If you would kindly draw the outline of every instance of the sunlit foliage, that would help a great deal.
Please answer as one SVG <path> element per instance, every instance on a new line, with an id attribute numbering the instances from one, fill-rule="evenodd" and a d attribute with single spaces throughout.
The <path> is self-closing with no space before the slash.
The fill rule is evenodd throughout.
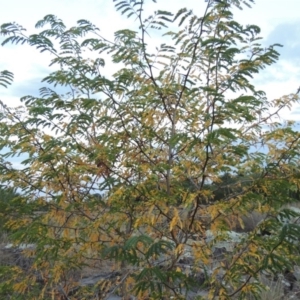
<path id="1" fill-rule="evenodd" d="M 28 44 L 52 55 L 51 65 L 58 69 L 44 78 L 39 97 L 28 95 L 21 98 L 22 106 L 13 109 L 2 104 L 0 130 L 1 159 L 0 164 L 0 179 L 4 183 L 18 189 L 20 195 L 5 210 L 7 228 L 12 232 L 11 239 L 14 244 L 35 244 L 23 254 L 33 260 L 27 268 L 16 265 L 1 266 L 0 275 L 0 299 L 105 299 L 103 281 L 95 282 L 93 286 L 79 287 L 78 270 L 86 267 L 110 270 L 118 273 L 117 281 L 112 283 L 114 292 L 126 296 L 136 294 L 139 299 L 184 299 L 189 290 L 201 287 L 196 274 L 205 274 L 203 286 L 208 292 L 206 299 L 245 299 L 245 295 L 258 295 L 263 287 L 258 278 L 262 271 L 272 274 L 291 268 L 298 256 L 299 228 L 297 224 L 283 225 L 276 216 L 280 214 L 287 219 L 297 217 L 296 213 L 281 207 L 293 200 L 288 192 L 299 190 L 299 133 L 293 130 L 291 122 L 284 123 L 277 118 L 283 108 L 290 107 L 300 99 L 294 93 L 270 100 L 252 84 L 252 77 L 278 60 L 277 45 L 264 46 L 260 45 L 260 29 L 255 25 L 243 26 L 233 19 L 232 9 L 236 7 L 248 9 L 253 0 L 208 0 L 202 16 L 195 15 L 191 10 L 183 8 L 176 13 L 158 10 L 148 17 L 143 1 L 114 0 L 116 9 L 132 20 L 133 28 L 116 31 L 113 40 L 103 37 L 98 28 L 86 20 L 79 20 L 76 26 L 68 29 L 56 16 L 48 15 L 36 23 L 39 34 L 26 35 L 24 29 L 16 23 L 2 24 L 1 33 L 5 38 L 3 44 Z M 212 245 L 226 239 L 227 232 L 237 225 L 242 226 L 242 217 L 251 211 L 266 213 L 275 217 L 262 222 L 259 228 L 244 237 L 226 257 L 226 261 L 213 269 Z M 183 269 L 178 262 L 191 251 L 192 263 L 189 271 Z M 0 75 L 0 84 L 7 87 L 13 78 L 12 72 L 4 71 Z M 9 161 L 18 154 L 24 157 L 22 169 L 15 168 Z M 209 243 L 206 238 L 207 229 L 214 233 L 216 239 Z M 153 43 L 159 42 L 158 34 L 164 42 L 152 52 Z M 266 227 L 272 234 L 267 238 L 259 233 Z M 224 187 L 224 174 L 229 177 Z M 117 71 L 110 73 L 110 65 Z"/>

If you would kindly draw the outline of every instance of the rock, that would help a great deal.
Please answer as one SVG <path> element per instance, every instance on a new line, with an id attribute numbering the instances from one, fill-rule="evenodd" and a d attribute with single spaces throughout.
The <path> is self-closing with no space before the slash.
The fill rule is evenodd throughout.
<path id="1" fill-rule="evenodd" d="M 298 280 L 297 279 L 294 274 L 294 273 L 288 270 L 286 270 L 284 274 L 284 276 L 285 280 L 289 283 L 290 287 L 290 290 L 293 290 L 294 283 Z"/>
<path id="2" fill-rule="evenodd" d="M 225 258 L 225 254 L 228 253 L 228 252 L 225 247 L 221 247 L 221 248 L 216 247 L 213 252 L 213 259 L 221 260 Z"/>
<path id="3" fill-rule="evenodd" d="M 6 249 L 10 249 L 15 248 L 23 250 L 26 249 L 35 249 L 36 247 L 36 245 L 34 244 L 24 244 L 16 245 L 9 243 L 11 244 L 7 244 L 4 248 Z"/>
<path id="4" fill-rule="evenodd" d="M 213 246 L 212 247 L 212 251 L 215 251 L 216 248 L 225 248 L 227 252 L 232 252 L 234 249 L 235 245 L 241 241 L 241 240 L 247 236 L 247 234 L 245 233 L 239 233 L 232 231 L 227 231 L 221 232 L 214 234 L 211 230 L 207 230 L 206 233 L 206 242 L 209 243 L 214 242 Z M 222 235 L 226 236 L 223 241 L 215 241 L 216 237 L 220 235 Z"/>

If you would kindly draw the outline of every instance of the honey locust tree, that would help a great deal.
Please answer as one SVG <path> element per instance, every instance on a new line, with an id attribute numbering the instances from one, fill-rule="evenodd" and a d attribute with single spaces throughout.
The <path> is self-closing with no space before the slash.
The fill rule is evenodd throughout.
<path id="1" fill-rule="evenodd" d="M 205 299 L 245 299 L 246 295 L 258 295 L 264 287 L 259 280 L 260 273 L 273 274 L 290 270 L 297 263 L 299 226 L 292 223 L 283 226 L 276 215 L 289 219 L 296 216 L 295 212 L 281 207 L 292 201 L 287 191 L 299 189 L 299 133 L 294 131 L 291 122 L 284 122 L 277 118 L 280 111 L 298 101 L 296 93 L 270 100 L 252 84 L 252 77 L 278 60 L 277 45 L 262 46 L 257 25 L 242 26 L 233 17 L 233 8 L 250 8 L 251 0 L 206 1 L 203 15 L 198 16 L 184 7 L 175 13 L 159 10 L 147 16 L 148 1 L 114 0 L 116 9 L 132 20 L 132 28 L 116 31 L 113 39 L 101 35 L 98 28 L 86 20 L 79 20 L 76 26 L 68 29 L 55 15 L 47 15 L 35 25 L 39 32 L 28 36 L 20 25 L 11 23 L 1 25 L 3 44 L 28 44 L 52 55 L 51 65 L 55 70 L 42 80 L 39 97 L 28 95 L 21 98 L 22 106 L 12 108 L 2 103 L 0 137 L 2 151 L 0 169 L 2 183 L 18 189 L 20 195 L 0 213 L 5 214 L 13 243 L 31 243 L 33 247 L 23 251 L 31 262 L 26 268 L 19 265 L 1 266 L 0 294 L 4 299 L 104 299 L 111 293 L 138 295 L 138 299 L 182 299 L 201 292 Z M 242 217 L 252 210 L 275 216 L 262 222 L 257 229 L 242 238 L 220 263 L 214 262 L 213 251 L 215 243 L 228 239 L 227 233 L 237 225 L 242 226 Z M 85 286 L 79 277 L 94 270 L 107 274 L 104 279 Z M 12 80 L 13 74 L 4 70 L 1 74 L 1 84 L 7 86 Z M 25 158 L 20 169 L 9 162 L 17 154 Z M 265 227 L 272 234 L 267 237 L 259 234 Z M 223 185 L 224 175 L 235 178 Z M 223 197 L 213 197 L 226 189 Z M 214 238 L 207 239 L 208 231 Z"/>

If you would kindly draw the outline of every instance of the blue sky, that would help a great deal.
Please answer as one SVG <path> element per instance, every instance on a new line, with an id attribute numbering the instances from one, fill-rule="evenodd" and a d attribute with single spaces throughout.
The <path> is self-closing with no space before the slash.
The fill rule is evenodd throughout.
<path id="1" fill-rule="evenodd" d="M 285 46 L 279 50 L 282 55 L 280 61 L 275 65 L 270 67 L 255 79 L 255 84 L 260 88 L 266 91 L 269 98 L 276 98 L 296 91 L 300 84 L 300 0 L 257 0 L 251 9 L 246 9 L 236 12 L 236 19 L 245 24 L 255 24 L 261 27 L 262 31 L 263 43 L 267 45 L 277 42 Z M 25 0 L 11 0 L 5 2 L 0 11 L 0 23 L 10 22 L 14 21 L 22 25 L 31 33 L 37 32 L 33 25 L 47 14 L 54 14 L 63 20 L 67 26 L 73 26 L 80 19 L 87 19 L 99 27 L 102 35 L 112 38 L 115 31 L 132 25 L 133 19 L 127 19 L 115 11 L 113 0 Z M 0 99 L 9 104 L 17 104 L 19 98 L 27 94 L 37 94 L 41 79 L 49 73 L 49 64 L 50 58 L 46 53 L 41 53 L 28 46 L 15 46 L 7 45 L 0 48 L 0 70 L 7 69 L 15 74 L 15 82 L 8 90 L 1 89 Z M 148 9 L 162 9 L 176 11 L 183 6 L 191 8 L 201 16 L 205 6 L 205 0 L 185 0 L 184 2 L 175 0 L 157 0 L 157 4 L 153 4 L 151 0 L 147 0 Z M 283 118 L 300 120 L 300 106 L 295 106 L 292 111 L 286 111 L 281 114 Z"/>
<path id="2" fill-rule="evenodd" d="M 270 99 L 277 98 L 283 95 L 295 92 L 300 85 L 300 0 L 256 0 L 252 8 L 235 12 L 236 20 L 244 24 L 255 24 L 262 28 L 263 44 L 281 43 L 285 46 L 280 49 L 281 57 L 277 64 L 268 68 L 255 78 L 255 85 L 265 91 Z M 111 39 L 116 30 L 132 26 L 133 19 L 127 19 L 115 11 L 113 0 L 10 0 L 2 4 L 0 12 L 0 24 L 14 21 L 26 28 L 29 35 L 35 32 L 34 24 L 48 14 L 54 14 L 63 20 L 68 27 L 75 25 L 78 19 L 87 19 L 99 27 L 102 35 Z M 41 79 L 49 73 L 49 64 L 51 57 L 45 53 L 41 53 L 28 46 L 7 45 L 0 48 L 0 71 L 6 69 L 12 71 L 15 76 L 14 84 L 7 89 L 0 89 L 0 99 L 9 105 L 18 105 L 20 97 L 28 94 L 37 95 L 38 90 L 41 86 Z M 157 0 L 157 4 L 153 4 L 151 0 L 147 0 L 146 9 L 153 9 L 170 10 L 175 13 L 181 7 L 190 8 L 199 15 L 204 14 L 205 0 L 187 0 L 183 1 L 171 0 Z M 293 107 L 291 111 L 287 110 L 283 111 L 281 115 L 282 119 L 292 119 L 300 122 L 300 104 Z"/>

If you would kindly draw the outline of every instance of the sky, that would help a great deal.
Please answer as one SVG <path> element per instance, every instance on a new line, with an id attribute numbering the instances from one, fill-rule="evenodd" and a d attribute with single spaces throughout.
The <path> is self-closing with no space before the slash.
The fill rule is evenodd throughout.
<path id="1" fill-rule="evenodd" d="M 295 93 L 300 85 L 300 0 L 256 0 L 252 8 L 241 11 L 236 11 L 235 16 L 236 20 L 244 24 L 257 24 L 261 29 L 262 42 L 266 45 L 280 43 L 285 46 L 279 49 L 281 57 L 278 63 L 268 68 L 255 78 L 255 85 L 266 92 L 269 99 L 277 98 L 285 94 Z M 75 25 L 78 19 L 87 19 L 100 28 L 101 34 L 109 38 L 113 39 L 113 32 L 119 29 L 130 27 L 135 19 L 127 19 L 115 10 L 113 0 L 12 0 L 5 2 L 0 11 L 0 23 L 16 22 L 26 28 L 29 35 L 38 31 L 34 27 L 36 22 L 48 14 L 53 14 L 61 18 L 68 27 Z M 4 47 L 0 46 L 0 71 L 6 69 L 13 72 L 15 76 L 14 84 L 7 89 L 0 89 L 0 99 L 9 105 L 16 105 L 21 97 L 28 94 L 37 95 L 38 90 L 41 86 L 41 79 L 49 73 L 50 56 L 45 53 L 40 53 L 32 47 L 27 46 L 5 45 Z M 171 0 L 158 0 L 156 5 L 150 0 L 146 0 L 146 5 L 145 11 L 152 9 L 170 10 L 175 12 L 182 7 L 190 8 L 199 15 L 203 14 L 206 3 L 202 0 L 187 0 L 183 1 Z M 285 119 L 300 120 L 300 105 L 295 105 L 291 111 L 287 110 L 280 115 Z"/>
<path id="2" fill-rule="evenodd" d="M 269 99 L 278 98 L 283 95 L 296 92 L 300 84 L 300 0 L 257 0 L 251 9 L 246 8 L 242 11 L 235 11 L 235 19 L 242 24 L 255 24 L 261 28 L 262 44 L 267 45 L 280 42 L 284 47 L 279 49 L 281 56 L 278 63 L 266 69 L 254 79 L 255 86 L 266 92 Z M 76 21 L 80 19 L 87 19 L 99 27 L 102 35 L 112 40 L 114 32 L 119 29 L 130 28 L 135 19 L 128 19 L 115 10 L 113 0 L 10 0 L 0 7 L 0 23 L 15 22 L 26 28 L 29 35 L 38 31 L 34 27 L 36 22 L 48 14 L 53 14 L 59 17 L 69 27 L 76 25 Z M 45 53 L 41 53 L 32 47 L 16 45 L 5 45 L 4 47 L 0 46 L 0 71 L 5 70 L 12 71 L 15 76 L 14 83 L 8 89 L 0 88 L 0 99 L 9 106 L 14 106 L 20 103 L 19 99 L 25 95 L 38 95 L 38 90 L 42 86 L 41 81 L 49 72 L 49 65 L 51 57 Z M 158 0 L 156 5 L 150 0 L 146 0 L 145 12 L 152 9 L 168 10 L 175 13 L 179 8 L 186 7 L 192 9 L 197 15 L 202 15 L 206 4 L 204 0 L 187 0 L 183 1 L 173 0 Z M 281 113 L 281 118 L 300 121 L 300 105 L 296 105 L 290 110 L 286 110 Z"/>

